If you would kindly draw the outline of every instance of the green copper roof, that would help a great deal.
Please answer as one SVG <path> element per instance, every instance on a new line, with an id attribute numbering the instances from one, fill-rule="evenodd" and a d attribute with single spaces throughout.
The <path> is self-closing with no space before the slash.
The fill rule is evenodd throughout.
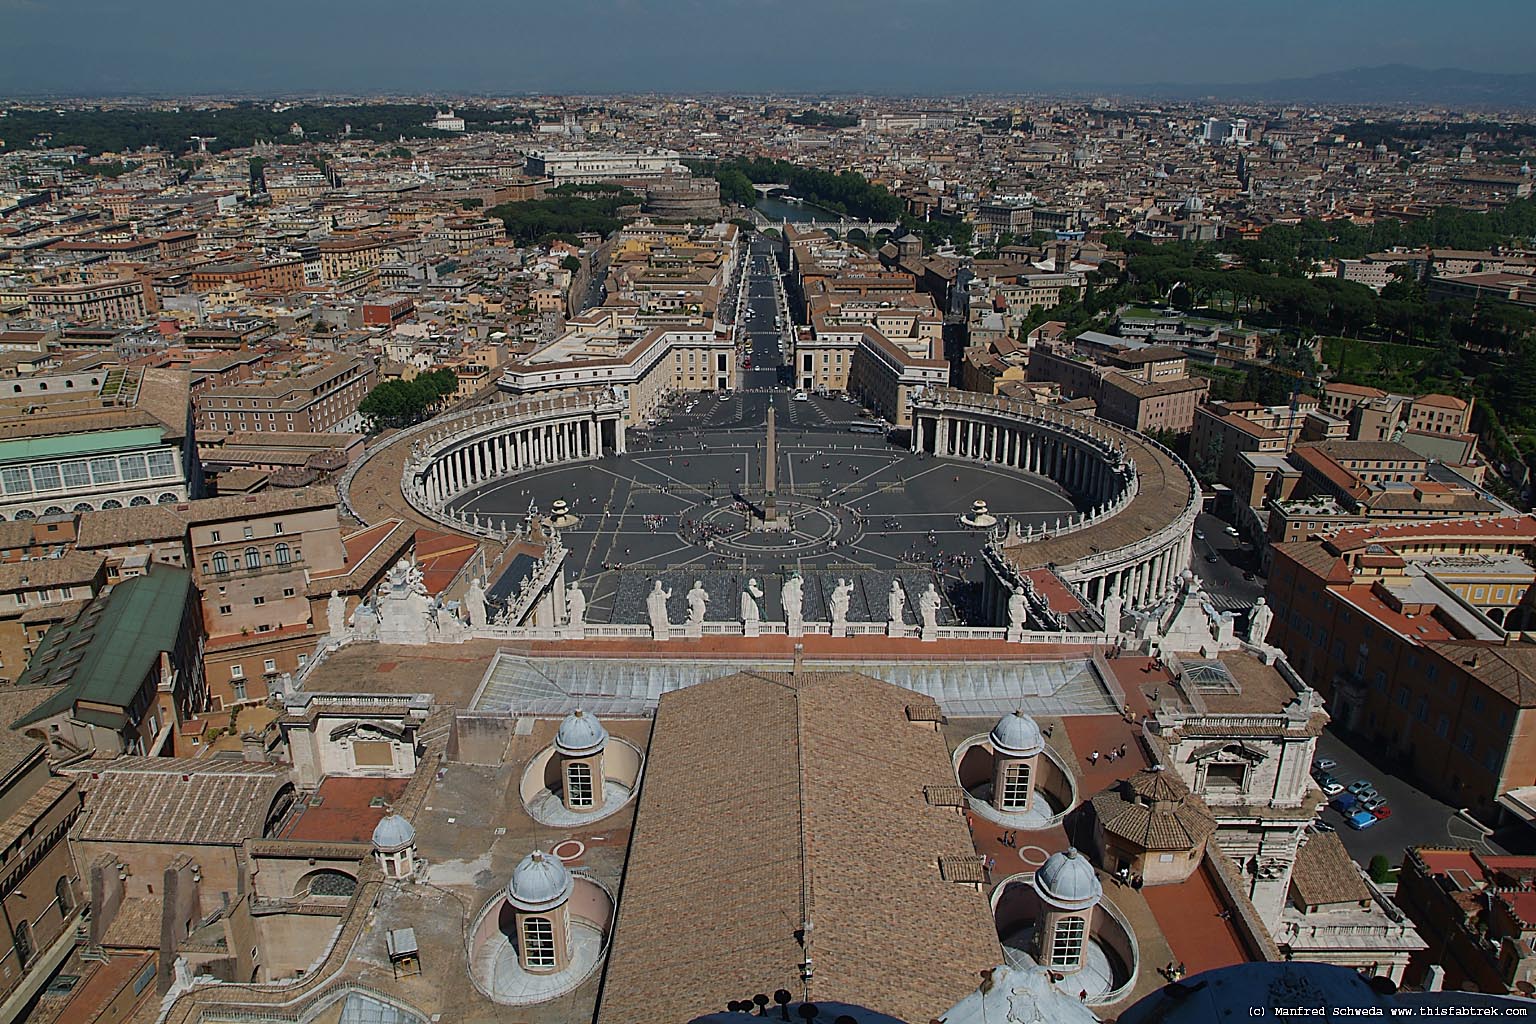
<path id="1" fill-rule="evenodd" d="M 18 680 L 17 685 L 64 685 L 64 689 L 14 724 L 19 727 L 71 709 L 80 700 L 127 708 L 163 651 L 174 649 L 192 584 L 190 571 L 156 563 L 147 575 L 124 580 L 91 602 L 74 621 L 53 626 Z"/>
<path id="2" fill-rule="evenodd" d="M 158 446 L 162 443 L 163 429 L 158 427 L 139 427 L 133 428 L 56 436 L 0 441 L 0 462 L 85 455 L 99 452 Z"/>

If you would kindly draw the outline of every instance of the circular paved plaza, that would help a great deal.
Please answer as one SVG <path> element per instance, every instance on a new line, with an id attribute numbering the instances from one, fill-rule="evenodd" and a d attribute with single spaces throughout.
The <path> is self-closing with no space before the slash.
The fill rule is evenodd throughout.
<path id="1" fill-rule="evenodd" d="M 1021 526 L 1050 524 L 1076 509 L 1067 493 L 1047 479 L 996 466 L 915 454 L 878 433 L 857 433 L 848 428 L 865 414 L 856 404 L 814 397 L 798 403 L 781 391 L 690 398 L 650 430 L 630 432 L 628 454 L 527 473 L 486 484 L 451 500 L 450 509 L 516 525 L 532 512 L 546 517 L 557 500 L 566 502 L 577 522 L 562 530 L 569 576 L 588 596 L 587 619 L 594 622 L 644 622 L 644 596 L 653 578 L 686 590 L 697 577 L 711 594 L 710 620 L 733 618 L 736 593 L 752 577 L 772 596 L 788 572 L 835 580 L 841 574 L 877 595 L 882 581 L 900 578 L 913 595 L 934 581 L 946 602 L 940 621 L 966 622 L 983 574 L 979 556 L 987 531 L 968 528 L 959 519 L 980 498 L 1000 522 L 1013 517 Z M 767 410 L 773 401 L 777 420 L 776 518 L 788 522 L 787 529 L 762 530 Z M 775 603 L 770 596 L 764 618 L 771 618 Z M 883 604 L 868 617 L 884 620 Z"/>

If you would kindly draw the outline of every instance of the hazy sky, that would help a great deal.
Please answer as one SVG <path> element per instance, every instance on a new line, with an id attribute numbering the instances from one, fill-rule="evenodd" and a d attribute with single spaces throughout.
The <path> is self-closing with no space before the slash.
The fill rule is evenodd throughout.
<path id="1" fill-rule="evenodd" d="M 0 92 L 392 91 L 566 92 L 643 91 L 1007 91 L 1137 83 L 1259 81 L 1389 63 L 1513 72 L 1535 71 L 1536 0 L 543 0 L 0 0 Z"/>

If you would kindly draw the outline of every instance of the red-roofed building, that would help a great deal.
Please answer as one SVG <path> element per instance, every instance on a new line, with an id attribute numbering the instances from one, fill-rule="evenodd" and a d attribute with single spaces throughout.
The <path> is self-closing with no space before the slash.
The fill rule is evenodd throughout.
<path id="1" fill-rule="evenodd" d="M 1294 669 L 1326 698 L 1338 728 L 1363 736 L 1386 766 L 1413 774 L 1428 791 L 1456 805 L 1491 813 L 1502 793 L 1536 782 L 1536 647 L 1505 627 L 1532 623 L 1530 593 L 1536 573 L 1530 562 L 1536 545 L 1536 518 L 1524 516 L 1344 529 L 1330 539 L 1276 545 L 1266 598 L 1276 614 L 1267 641 L 1285 651 Z"/>
<path id="2" fill-rule="evenodd" d="M 1491 993 L 1532 995 L 1536 987 L 1536 856 L 1486 856 L 1467 850 L 1412 848 L 1405 857 L 1397 889 L 1397 903 L 1415 922 L 1430 946 L 1413 965 L 1420 973 L 1427 964 L 1441 964 L 1446 972 L 1444 987 Z"/>

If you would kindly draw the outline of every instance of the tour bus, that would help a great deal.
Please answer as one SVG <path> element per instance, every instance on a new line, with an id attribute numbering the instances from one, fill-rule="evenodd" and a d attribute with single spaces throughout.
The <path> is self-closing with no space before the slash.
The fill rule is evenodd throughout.
<path id="1" fill-rule="evenodd" d="M 859 420 L 861 421 L 853 421 L 848 424 L 848 431 L 856 433 L 884 434 L 887 433 L 887 427 L 879 422 Z"/>

